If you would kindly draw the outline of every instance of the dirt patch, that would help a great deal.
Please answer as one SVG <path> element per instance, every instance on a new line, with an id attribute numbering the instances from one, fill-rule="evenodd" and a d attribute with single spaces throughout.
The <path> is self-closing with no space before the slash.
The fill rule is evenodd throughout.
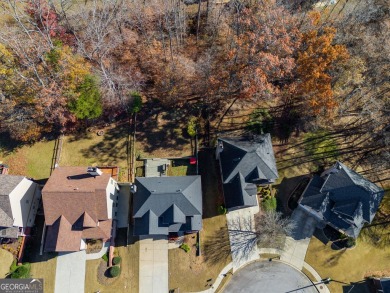
<path id="1" fill-rule="evenodd" d="M 97 274 L 98 282 L 103 285 L 109 285 L 113 283 L 118 279 L 110 277 L 109 272 L 109 267 L 107 266 L 107 262 L 106 262 L 102 260 L 99 265 L 98 268 Z"/>

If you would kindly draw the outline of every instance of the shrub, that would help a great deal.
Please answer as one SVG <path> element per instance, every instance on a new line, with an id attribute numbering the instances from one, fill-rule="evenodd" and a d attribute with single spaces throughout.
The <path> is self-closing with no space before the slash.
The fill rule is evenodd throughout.
<path id="1" fill-rule="evenodd" d="M 277 201 L 275 197 L 271 197 L 262 201 L 262 207 L 263 207 L 265 211 L 275 211 L 277 207 Z"/>
<path id="2" fill-rule="evenodd" d="M 121 263 L 121 257 L 119 256 L 117 256 L 113 258 L 113 265 L 117 265 Z"/>
<path id="3" fill-rule="evenodd" d="M 218 213 L 222 215 L 227 213 L 227 209 L 222 205 L 221 204 L 218 208 Z"/>
<path id="4" fill-rule="evenodd" d="M 347 247 L 350 248 L 356 245 L 356 240 L 354 238 L 350 237 L 348 237 L 347 243 Z"/>
<path id="5" fill-rule="evenodd" d="M 184 243 L 179 247 L 182 249 L 187 253 L 190 251 L 190 247 L 186 244 Z"/>
<path id="6" fill-rule="evenodd" d="M 121 271 L 119 266 L 112 266 L 110 269 L 110 275 L 111 277 L 115 277 L 119 276 Z"/>
<path id="7" fill-rule="evenodd" d="M 15 271 L 11 274 L 11 278 L 17 279 L 22 278 L 29 278 L 30 276 L 30 269 L 31 267 L 29 263 L 26 263 L 22 265 L 17 267 Z"/>
<path id="8" fill-rule="evenodd" d="M 108 254 L 107 253 L 103 255 L 102 258 L 105 262 L 108 262 Z"/>
<path id="9" fill-rule="evenodd" d="M 12 273 L 18 268 L 17 264 L 17 260 L 15 259 L 14 259 L 10 267 L 10 272 Z"/>

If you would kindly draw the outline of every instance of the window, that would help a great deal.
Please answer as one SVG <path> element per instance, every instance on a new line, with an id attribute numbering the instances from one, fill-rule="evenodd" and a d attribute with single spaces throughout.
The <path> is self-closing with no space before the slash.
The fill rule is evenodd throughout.
<path id="1" fill-rule="evenodd" d="M 115 212 L 115 216 L 117 216 L 117 212 Z"/>
<path id="2" fill-rule="evenodd" d="M 26 200 L 26 203 L 29 204 L 29 200 Z"/>
<path id="3" fill-rule="evenodd" d="M 116 200 L 119 200 L 119 196 L 118 197 L 117 195 Z"/>
<path id="4" fill-rule="evenodd" d="M 115 184 L 114 183 L 113 179 L 110 179 L 110 180 L 111 185 Z"/>

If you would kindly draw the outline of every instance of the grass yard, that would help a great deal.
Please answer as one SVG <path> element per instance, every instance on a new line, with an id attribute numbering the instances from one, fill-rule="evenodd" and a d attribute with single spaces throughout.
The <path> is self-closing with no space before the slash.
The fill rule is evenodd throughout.
<path id="1" fill-rule="evenodd" d="M 390 246 L 379 248 L 364 241 L 360 238 L 358 239 L 356 247 L 350 250 L 342 250 L 336 251 L 331 249 L 330 244 L 324 245 L 321 241 L 312 236 L 306 256 L 305 261 L 311 265 L 320 275 L 323 278 L 329 277 L 339 282 L 331 282 L 328 286 L 332 293 L 341 293 L 345 284 L 339 283 L 340 282 L 348 283 L 363 281 L 366 273 L 373 271 L 390 270 Z"/>
<path id="2" fill-rule="evenodd" d="M 103 293 L 106 292 L 127 292 L 134 293 L 138 292 L 139 286 L 139 242 L 135 242 L 133 238 L 128 247 L 124 246 L 127 229 L 120 229 L 117 237 L 116 250 L 118 251 L 118 255 L 122 258 L 121 263 L 121 274 L 113 283 L 107 286 L 100 284 L 97 277 L 98 266 L 104 260 L 100 259 L 86 261 L 85 292 L 94 292 L 99 291 Z"/>
<path id="3" fill-rule="evenodd" d="M 13 255 L 9 252 L 5 250 L 0 248 L 0 278 L 5 278 L 5 277 L 8 273 L 10 271 L 10 267 L 13 261 Z"/>
<path id="4" fill-rule="evenodd" d="M 0 141 L 0 161 L 8 165 L 10 169 L 10 174 L 19 175 L 23 175 L 37 179 L 47 178 L 50 173 L 54 144 L 54 140 L 38 142 L 32 145 L 25 145 L 18 147 L 7 145 L 8 142 L 6 137 L 1 136 Z"/>
<path id="5" fill-rule="evenodd" d="M 221 252 L 221 257 L 212 262 L 207 260 L 207 256 L 208 252 L 204 245 L 205 242 L 210 241 L 218 241 L 218 239 L 213 239 L 217 231 L 226 226 L 226 219 L 225 214 L 211 218 L 203 219 L 203 229 L 201 232 L 201 246 L 202 256 L 196 256 L 196 247 L 192 246 L 190 251 L 187 253 L 182 249 L 178 248 L 169 250 L 169 289 L 179 288 L 181 292 L 192 292 L 201 291 L 207 289 L 215 280 L 223 268 L 232 261 L 230 255 L 224 258 L 225 254 Z M 226 247 L 228 248 L 230 254 L 230 247 Z M 206 281 L 212 279 L 212 281 Z"/>
<path id="6" fill-rule="evenodd" d="M 32 278 L 43 278 L 44 280 L 44 288 L 45 292 L 50 293 L 54 292 L 55 285 L 56 263 L 56 258 L 48 258 L 47 260 L 43 260 L 43 259 L 38 262 L 31 263 L 31 269 L 30 273 Z"/>
<path id="7" fill-rule="evenodd" d="M 177 159 L 171 160 L 171 164 L 168 168 L 167 173 L 168 176 L 181 176 L 196 175 L 196 165 L 192 165 L 189 163 L 189 159 L 188 158 L 186 159 Z"/>

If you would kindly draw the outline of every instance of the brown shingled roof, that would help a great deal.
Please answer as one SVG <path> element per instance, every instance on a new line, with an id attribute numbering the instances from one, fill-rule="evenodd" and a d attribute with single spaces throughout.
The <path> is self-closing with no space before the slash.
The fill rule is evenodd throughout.
<path id="1" fill-rule="evenodd" d="M 110 238 L 111 232 L 111 222 L 108 218 L 106 193 L 106 189 L 110 179 L 110 174 L 104 174 L 95 177 L 88 174 L 86 167 L 59 167 L 54 170 L 42 191 L 42 196 L 46 223 L 48 226 L 45 251 L 78 251 L 80 247 L 81 238 Z"/>
<path id="2" fill-rule="evenodd" d="M 82 231 L 72 231 L 72 226 L 63 215 L 52 225 L 48 226 L 46 239 L 45 246 L 45 251 L 56 251 L 61 252 L 72 251 L 76 251 L 80 250 Z"/>

